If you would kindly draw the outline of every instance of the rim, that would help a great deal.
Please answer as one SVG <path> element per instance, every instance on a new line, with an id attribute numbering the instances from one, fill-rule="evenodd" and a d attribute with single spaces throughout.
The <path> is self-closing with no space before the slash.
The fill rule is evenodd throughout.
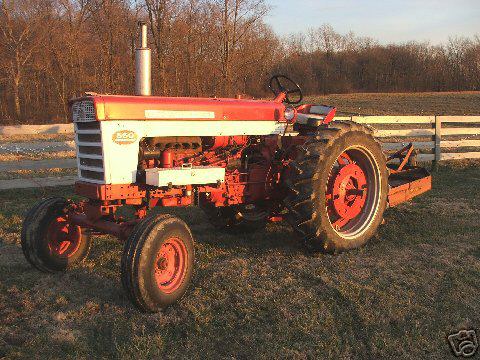
<path id="1" fill-rule="evenodd" d="M 186 248 L 183 242 L 179 238 L 173 237 L 168 239 L 163 243 L 158 252 L 155 261 L 155 278 L 158 288 L 165 293 L 171 293 L 178 289 L 182 283 L 186 273 L 188 256 Z"/>
<path id="2" fill-rule="evenodd" d="M 326 209 L 330 223 L 335 231 L 344 238 L 352 239 L 360 236 L 368 229 L 375 218 L 380 200 L 381 175 L 378 165 L 373 156 L 366 148 L 358 146 L 349 148 L 340 154 L 335 161 L 330 171 L 326 187 Z"/>
<path id="3" fill-rule="evenodd" d="M 74 255 L 78 250 L 81 244 L 81 230 L 79 226 L 73 225 L 64 217 L 56 217 L 50 224 L 47 231 L 47 235 L 48 247 L 51 254 L 57 257 L 64 258 L 68 258 Z"/>

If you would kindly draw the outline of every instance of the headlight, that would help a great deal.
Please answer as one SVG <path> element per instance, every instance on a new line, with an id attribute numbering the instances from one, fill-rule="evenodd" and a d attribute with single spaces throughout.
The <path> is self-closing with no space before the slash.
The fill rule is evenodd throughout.
<path id="1" fill-rule="evenodd" d="M 287 107 L 285 110 L 284 114 L 284 118 L 288 121 L 286 122 L 292 122 L 292 120 L 294 120 L 297 114 L 297 112 L 295 108 L 293 107 Z"/>

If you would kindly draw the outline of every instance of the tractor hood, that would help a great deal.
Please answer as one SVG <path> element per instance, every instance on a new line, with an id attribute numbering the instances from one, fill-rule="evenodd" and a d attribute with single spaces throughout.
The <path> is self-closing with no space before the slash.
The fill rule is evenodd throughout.
<path id="1" fill-rule="evenodd" d="M 275 121 L 284 122 L 285 105 L 273 101 L 255 100 L 244 100 L 221 98 L 192 98 L 170 97 L 135 96 L 102 95 L 90 93 L 83 97 L 71 100 L 70 105 L 74 110 L 85 108 L 85 106 L 73 106 L 79 102 L 89 107 L 93 104 L 95 117 L 97 121 L 116 120 L 194 120 L 249 121 Z"/>

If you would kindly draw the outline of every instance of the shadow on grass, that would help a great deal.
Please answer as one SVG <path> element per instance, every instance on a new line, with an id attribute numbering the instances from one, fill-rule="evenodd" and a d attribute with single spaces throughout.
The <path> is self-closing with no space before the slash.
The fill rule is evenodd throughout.
<path id="1" fill-rule="evenodd" d="M 336 288 L 317 278 L 311 279 L 317 282 L 317 289 L 316 293 L 320 300 L 328 301 L 335 298 L 335 306 L 332 310 L 332 315 L 336 320 L 336 329 L 337 335 L 341 344 L 348 344 L 356 349 L 355 357 L 363 359 L 374 359 L 371 343 L 373 338 L 374 328 L 367 324 L 359 312 L 359 307 L 352 301 Z"/>

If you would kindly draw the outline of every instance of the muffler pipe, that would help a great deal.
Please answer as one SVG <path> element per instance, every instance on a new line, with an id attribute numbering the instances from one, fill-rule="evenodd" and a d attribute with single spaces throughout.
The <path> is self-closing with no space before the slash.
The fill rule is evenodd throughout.
<path id="1" fill-rule="evenodd" d="M 138 24 L 140 28 L 140 47 L 136 48 L 135 60 L 136 64 L 135 87 L 135 95 L 140 96 L 151 96 L 151 50 L 148 46 L 147 41 L 147 25 L 143 22 L 139 22 Z"/>

